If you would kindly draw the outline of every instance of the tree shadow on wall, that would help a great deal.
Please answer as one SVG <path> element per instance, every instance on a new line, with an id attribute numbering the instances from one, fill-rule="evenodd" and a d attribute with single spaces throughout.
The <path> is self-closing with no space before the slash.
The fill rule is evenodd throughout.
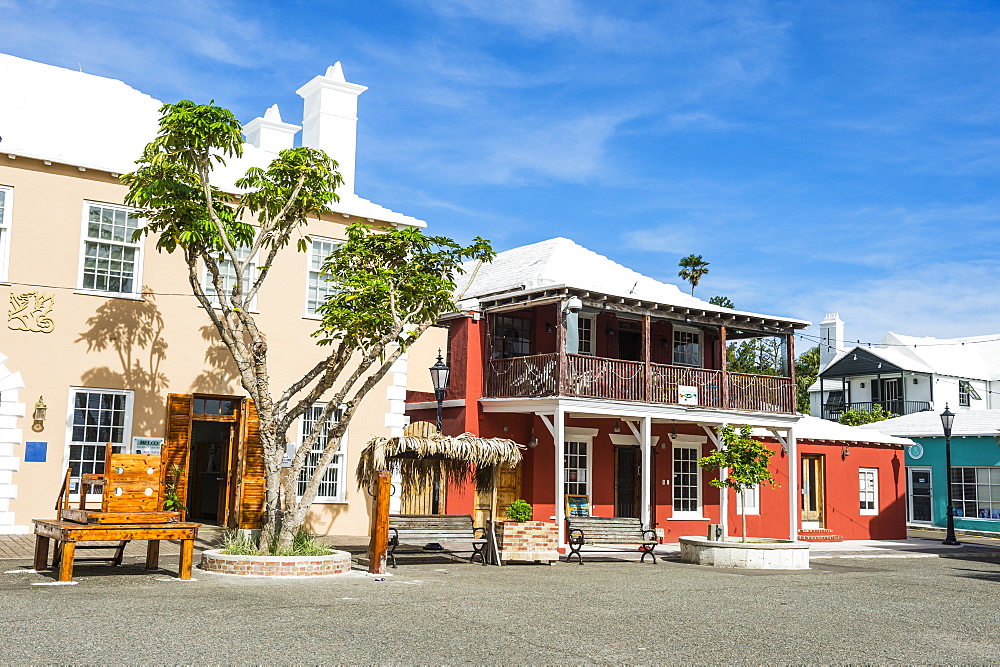
<path id="1" fill-rule="evenodd" d="M 118 357 L 120 369 L 103 366 L 85 371 L 81 376 L 82 383 L 87 386 L 131 389 L 135 394 L 133 417 L 133 432 L 142 434 L 151 433 L 160 426 L 164 401 L 162 393 L 167 387 L 168 378 L 159 370 L 166 355 L 167 344 L 163 339 L 164 320 L 148 287 L 143 285 L 143 292 L 148 293 L 144 301 L 121 299 L 107 299 L 85 323 L 91 328 L 81 334 L 76 342 L 85 342 L 89 353 L 114 350 Z"/>
<path id="2" fill-rule="evenodd" d="M 243 394 L 239 384 L 239 371 L 228 349 L 222 342 L 214 325 L 209 324 L 201 327 L 199 331 L 203 340 L 207 343 L 205 355 L 205 361 L 207 368 L 203 371 L 193 380 L 190 391 L 196 393 L 232 395 L 236 392 Z"/>

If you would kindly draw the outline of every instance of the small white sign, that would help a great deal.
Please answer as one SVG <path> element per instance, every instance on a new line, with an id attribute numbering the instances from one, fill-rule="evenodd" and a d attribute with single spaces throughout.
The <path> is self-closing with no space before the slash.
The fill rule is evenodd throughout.
<path id="1" fill-rule="evenodd" d="M 134 436 L 132 440 L 132 453 L 136 454 L 160 456 L 164 438 L 158 437 Z"/>
<path id="2" fill-rule="evenodd" d="M 682 405 L 698 405 L 698 386 L 690 386 L 678 385 L 678 403 Z"/>

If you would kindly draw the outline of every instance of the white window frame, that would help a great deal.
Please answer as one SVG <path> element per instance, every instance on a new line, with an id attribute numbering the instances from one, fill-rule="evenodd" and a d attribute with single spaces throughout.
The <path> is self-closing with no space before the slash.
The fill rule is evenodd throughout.
<path id="1" fill-rule="evenodd" d="M 68 392 L 65 445 L 62 470 L 64 471 L 71 466 L 71 447 L 75 445 L 90 446 L 96 446 L 103 449 L 107 441 L 91 442 L 84 440 L 78 441 L 73 439 L 73 432 L 75 412 L 76 394 L 82 392 L 125 396 L 125 404 L 122 431 L 121 453 L 130 453 L 134 402 L 134 392 L 130 390 L 113 389 L 96 387 L 71 386 Z M 78 492 L 70 494 L 70 502 L 79 502 L 79 477 L 73 477 Z M 101 502 L 102 494 L 88 493 L 86 499 L 87 503 Z"/>
<path id="2" fill-rule="evenodd" d="M 680 435 L 672 441 L 671 476 L 671 500 L 672 520 L 704 519 L 703 506 L 704 500 L 702 470 L 696 461 L 703 456 L 703 449 L 706 438 L 696 438 L 688 439 Z M 694 467 L 696 476 L 696 510 L 676 510 L 677 494 L 676 474 L 679 474 L 676 467 L 678 459 L 676 454 L 679 449 L 695 449 Z"/>
<path id="3" fill-rule="evenodd" d="M 760 489 L 759 485 L 755 485 L 736 494 L 735 502 L 737 515 L 742 515 L 744 514 L 740 496 L 744 497 L 746 502 L 745 515 L 749 516 L 760 514 Z"/>
<path id="4" fill-rule="evenodd" d="M 1000 513 L 1000 501 L 993 499 L 994 493 L 1000 493 L 1000 466 L 956 466 L 952 465 L 947 482 L 951 485 L 954 508 L 958 511 L 962 511 L 961 515 L 955 514 L 957 518 L 982 521 L 988 520 L 997 521 L 1000 517 L 993 517 L 994 513 Z M 975 470 L 975 480 L 971 482 L 965 482 L 963 478 L 956 481 L 952 479 L 954 472 Z M 975 515 L 967 514 L 967 487 L 971 487 L 974 498 L 969 501 L 977 503 L 977 511 Z M 984 503 L 990 506 L 990 517 L 982 517 L 978 514 Z M 990 496 L 989 500 L 982 497 L 983 486 Z M 964 472 L 960 472 L 960 477 L 964 477 Z"/>
<path id="5" fill-rule="evenodd" d="M 877 515 L 879 512 L 879 472 L 877 468 L 859 467 L 859 509 L 860 515 Z M 870 502 L 872 507 L 868 508 L 862 507 L 860 504 L 866 501 Z"/>
<path id="6" fill-rule="evenodd" d="M 702 331 L 696 328 L 679 326 L 675 325 L 672 332 L 671 361 L 672 365 L 684 366 L 694 368 L 702 368 L 704 363 L 704 335 Z M 677 338 L 678 334 L 692 334 L 697 336 L 697 363 L 692 363 L 682 362 L 677 360 L 677 350 L 678 342 Z"/>
<path id="7" fill-rule="evenodd" d="M 345 430 L 340 442 L 340 449 L 328 466 L 324 474 L 324 483 L 328 483 L 325 477 L 332 472 L 336 472 L 337 495 L 317 495 L 312 503 L 331 504 L 346 503 L 346 486 L 348 438 L 347 430 Z M 306 422 L 305 415 L 301 415 L 298 420 L 299 444 L 305 441 L 306 434 L 304 430 Z M 316 442 L 312 451 L 308 456 L 319 456 L 325 448 L 325 444 L 321 438 Z M 310 466 L 308 460 L 300 471 L 300 477 L 304 472 L 313 470 L 314 466 Z M 339 420 L 340 409 L 331 416 L 331 426 Z M 304 482 L 300 479 L 296 481 L 296 498 L 301 500 L 299 485 Z M 322 403 L 314 403 L 311 410 L 321 410 L 327 406 Z M 294 456 L 294 451 L 290 454 Z"/>
<path id="8" fill-rule="evenodd" d="M 321 319 L 315 308 L 311 307 L 311 291 L 314 287 L 315 280 L 317 292 L 322 291 L 326 296 L 334 291 L 332 287 L 327 287 L 333 282 L 329 280 L 323 280 L 320 271 L 322 263 L 329 254 L 323 255 L 320 259 L 320 266 L 316 267 L 316 259 L 315 252 L 317 243 L 331 244 L 334 249 L 342 245 L 343 241 L 331 238 L 313 236 L 306 259 L 306 285 L 304 303 L 304 317 L 311 319 Z M 319 298 L 317 304 L 324 300 Z"/>
<path id="9" fill-rule="evenodd" d="M 13 187 L 0 185 L 0 191 L 3 195 L 3 202 L 0 206 L 0 283 L 8 283 L 9 273 L 10 242 L 12 213 L 13 207 L 14 191 Z"/>
<path id="10" fill-rule="evenodd" d="M 208 266 L 203 261 L 202 274 L 202 287 L 207 298 L 214 308 L 221 308 L 220 300 L 215 293 L 215 289 Z M 248 268 L 249 276 L 244 279 L 244 292 L 249 291 L 259 275 L 258 261 L 260 255 L 256 255 Z M 216 262 L 220 269 L 220 273 L 224 265 L 233 265 L 227 254 L 222 253 L 222 260 L 216 255 Z M 230 293 L 235 283 L 235 274 L 232 283 L 227 282 L 227 275 L 221 275 L 224 290 Z M 255 294 L 248 305 L 251 312 L 257 312 L 257 301 L 259 294 Z M 250 248 L 244 246 L 235 248 L 238 256 L 242 253 L 248 253 Z"/>
<path id="11" fill-rule="evenodd" d="M 79 246 L 79 259 L 77 285 L 77 293 L 142 300 L 142 281 L 144 250 L 142 240 L 133 243 L 130 239 L 121 242 L 103 239 L 90 239 L 89 234 L 89 216 L 91 207 L 96 207 L 129 213 L 136 213 L 137 209 L 122 205 L 96 201 L 84 200 L 82 209 L 81 236 Z M 113 291 L 84 287 L 87 242 L 92 242 L 135 249 L 134 268 L 132 279 L 132 289 L 128 291 Z M 139 218 L 137 229 L 144 225 L 143 219 Z"/>
<path id="12" fill-rule="evenodd" d="M 591 314 L 581 314 L 578 315 L 578 353 L 582 355 L 588 355 L 592 356 L 596 354 L 595 346 L 596 340 L 595 334 L 596 332 L 596 316 Z M 584 330 L 583 322 L 587 322 L 587 328 L 590 338 L 586 342 L 589 349 L 584 350 L 584 339 L 582 333 Z"/>
<path id="13" fill-rule="evenodd" d="M 593 501 L 592 492 L 593 476 L 592 472 L 593 462 L 593 441 L 599 430 L 594 428 L 566 427 L 564 431 L 564 459 L 562 463 L 563 469 L 563 503 L 567 494 L 566 486 L 570 483 L 568 477 L 568 470 L 565 463 L 566 449 L 567 444 L 571 442 L 581 443 L 585 445 L 586 466 L 585 471 L 586 478 L 584 482 L 586 489 L 586 494 L 572 494 L 576 495 L 587 495 L 592 505 Z"/>

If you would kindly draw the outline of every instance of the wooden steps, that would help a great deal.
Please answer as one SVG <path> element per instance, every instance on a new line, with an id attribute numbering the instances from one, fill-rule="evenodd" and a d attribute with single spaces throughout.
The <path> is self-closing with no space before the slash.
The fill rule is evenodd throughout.
<path id="1" fill-rule="evenodd" d="M 798 538 L 800 541 L 815 542 L 840 542 L 844 541 L 843 536 L 834 534 L 831 529 L 800 529 L 798 533 Z"/>

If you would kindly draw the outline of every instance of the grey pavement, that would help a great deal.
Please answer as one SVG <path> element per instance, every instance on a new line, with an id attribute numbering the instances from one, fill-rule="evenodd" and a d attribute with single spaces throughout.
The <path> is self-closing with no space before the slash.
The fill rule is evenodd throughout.
<path id="1" fill-rule="evenodd" d="M 961 551 L 965 547 L 934 554 L 941 557 L 814 559 L 812 570 L 797 572 L 745 572 L 681 564 L 669 554 L 656 565 L 634 563 L 612 554 L 578 565 L 484 567 L 440 559 L 426 564 L 403 564 L 382 582 L 358 572 L 336 578 L 301 580 L 246 579 L 195 572 L 195 581 L 182 582 L 172 578 L 177 556 L 164 555 L 161 571 L 147 572 L 132 558 L 121 568 L 79 563 L 74 574 L 76 585 L 54 585 L 52 574 L 31 572 L 29 559 L 0 562 L 0 663 L 416 663 L 772 663 L 996 663 L 1000 658 L 1000 561 L 997 550 Z M 869 547 L 876 557 L 892 550 Z"/>

